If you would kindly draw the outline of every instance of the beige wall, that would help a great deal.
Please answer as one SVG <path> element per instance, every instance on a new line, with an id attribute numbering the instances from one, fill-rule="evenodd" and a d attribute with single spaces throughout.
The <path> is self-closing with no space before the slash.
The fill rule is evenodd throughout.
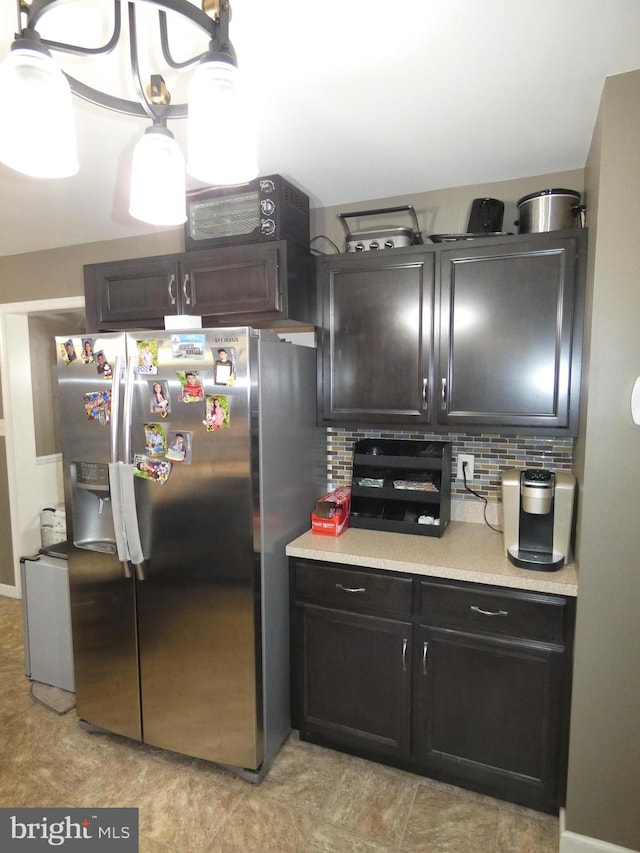
<path id="1" fill-rule="evenodd" d="M 0 303 L 20 302 L 83 295 L 83 264 L 178 252 L 183 250 L 184 240 L 182 228 L 172 231 L 125 239 L 84 244 L 32 253 L 0 257 Z"/>
<path id="2" fill-rule="evenodd" d="M 639 534 L 640 428 L 631 422 L 629 399 L 632 385 L 640 370 L 640 246 L 637 236 L 640 206 L 640 71 L 607 79 L 586 172 L 586 188 L 591 220 L 589 272 L 591 330 L 586 347 L 588 398 L 576 447 L 576 470 L 580 484 L 577 554 L 580 568 L 566 823 L 567 831 L 640 851 L 640 538 Z"/>

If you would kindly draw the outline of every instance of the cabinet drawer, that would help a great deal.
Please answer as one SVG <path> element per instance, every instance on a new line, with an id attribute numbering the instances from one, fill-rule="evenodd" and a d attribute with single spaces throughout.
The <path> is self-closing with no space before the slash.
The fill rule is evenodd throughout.
<path id="1" fill-rule="evenodd" d="M 360 612 L 372 612 L 391 615 L 410 616 L 412 609 L 412 580 L 389 573 L 353 570 L 340 566 L 332 567 L 315 563 L 295 562 L 296 599 L 303 599 L 345 610 Z"/>
<path id="2" fill-rule="evenodd" d="M 545 643 L 564 644 L 568 604 L 564 597 L 482 586 L 438 584 L 422 581 L 420 585 L 420 616 L 422 624 L 471 632 L 523 638 Z"/>

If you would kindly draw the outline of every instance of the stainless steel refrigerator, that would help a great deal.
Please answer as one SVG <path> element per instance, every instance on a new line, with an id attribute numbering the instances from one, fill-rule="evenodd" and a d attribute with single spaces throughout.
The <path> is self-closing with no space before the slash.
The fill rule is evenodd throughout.
<path id="1" fill-rule="evenodd" d="M 260 781 L 289 730 L 288 572 L 284 545 L 308 527 L 311 507 L 326 485 L 325 442 L 316 424 L 315 350 L 280 341 L 275 333 L 237 327 L 201 330 L 114 333 L 56 338 L 69 551 L 69 576 L 77 713 L 84 726 L 113 732 L 148 744 L 226 765 L 252 781 Z"/>

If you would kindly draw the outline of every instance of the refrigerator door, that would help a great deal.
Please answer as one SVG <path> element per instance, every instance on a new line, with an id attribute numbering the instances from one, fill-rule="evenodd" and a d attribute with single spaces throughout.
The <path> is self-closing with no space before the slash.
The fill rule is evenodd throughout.
<path id="1" fill-rule="evenodd" d="M 118 557 L 113 519 L 109 465 L 121 449 L 122 433 L 115 414 L 122 404 L 125 339 L 121 333 L 77 338 L 56 337 L 66 509 L 69 542 L 68 559 L 77 713 L 87 723 L 136 739 L 142 737 L 140 711 L 135 606 L 135 589 L 131 571 Z"/>
<path id="2" fill-rule="evenodd" d="M 191 332 L 149 332 L 128 334 L 128 352 L 139 354 L 131 415 L 131 447 L 141 544 L 145 559 L 136 571 L 143 737 L 149 744 L 225 764 L 256 769 L 263 761 L 259 640 L 259 553 L 254 551 L 254 462 L 257 458 L 256 433 L 258 414 L 252 404 L 256 381 L 254 358 L 255 339 L 245 327 Z"/>

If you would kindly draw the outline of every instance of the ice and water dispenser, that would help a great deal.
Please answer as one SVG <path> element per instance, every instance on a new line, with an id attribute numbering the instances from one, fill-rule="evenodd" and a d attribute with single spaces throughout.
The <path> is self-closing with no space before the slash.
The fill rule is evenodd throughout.
<path id="1" fill-rule="evenodd" d="M 109 468 L 106 463 L 86 462 L 72 462 L 70 468 L 70 475 L 72 494 L 73 541 L 76 547 L 109 553 L 116 553 L 116 546 L 110 493 Z"/>

